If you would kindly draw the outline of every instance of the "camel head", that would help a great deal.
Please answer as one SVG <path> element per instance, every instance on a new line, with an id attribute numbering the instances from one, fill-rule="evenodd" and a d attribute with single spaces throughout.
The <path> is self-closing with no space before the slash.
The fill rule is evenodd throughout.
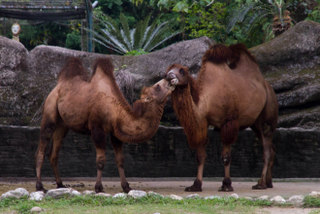
<path id="1" fill-rule="evenodd" d="M 140 99 L 142 102 L 147 103 L 155 102 L 159 104 L 165 103 L 166 101 L 166 99 L 171 93 L 174 89 L 174 86 L 170 85 L 168 81 L 165 79 L 163 79 L 161 80 L 153 85 L 153 86 L 148 87 L 144 87 L 141 94 Z"/>
<path id="2" fill-rule="evenodd" d="M 189 71 L 188 67 L 183 66 L 179 64 L 174 64 L 168 67 L 166 74 L 166 78 L 165 79 L 170 82 L 170 85 L 175 86 L 179 86 L 186 85 L 188 84 L 189 76 Z"/>

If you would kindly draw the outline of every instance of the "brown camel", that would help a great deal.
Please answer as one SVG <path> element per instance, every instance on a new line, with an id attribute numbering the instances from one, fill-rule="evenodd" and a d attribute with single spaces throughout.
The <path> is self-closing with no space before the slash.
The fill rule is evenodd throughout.
<path id="1" fill-rule="evenodd" d="M 192 186 L 186 188 L 185 191 L 202 191 L 202 185 L 203 171 L 206 155 L 205 147 L 208 141 L 207 134 L 207 129 L 210 124 L 220 132 L 221 140 L 223 145 L 222 154 L 222 159 L 224 166 L 225 176 L 219 191 L 233 191 L 230 178 L 231 146 L 236 141 L 239 130 L 249 127 L 254 131 L 262 142 L 264 151 L 264 165 L 261 177 L 256 185 L 251 188 L 258 189 L 272 188 L 272 176 L 271 172 L 275 153 L 272 144 L 272 137 L 277 125 L 278 111 L 278 106 L 275 93 L 270 85 L 264 79 L 254 58 L 249 52 L 244 45 L 238 44 L 228 47 L 221 45 L 213 45 L 204 55 L 202 61 L 202 65 L 197 79 L 193 79 L 189 73 L 188 68 L 177 64 L 172 65 L 168 68 L 166 77 L 176 88 L 172 93 L 172 99 L 173 107 L 178 118 L 186 133 L 189 146 L 197 151 L 198 168 L 197 177 Z"/>
<path id="2" fill-rule="evenodd" d="M 162 116 L 163 110 L 167 97 L 173 89 L 166 80 L 161 80 L 151 87 L 142 89 L 141 98 L 134 103 L 132 108 L 127 102 L 116 83 L 113 73 L 113 66 L 110 60 L 101 58 L 96 61 L 91 78 L 87 78 L 87 73 L 79 59 L 71 58 L 66 64 L 59 75 L 57 85 L 50 93 L 46 99 L 44 106 L 42 117 L 40 133 L 40 140 L 36 156 L 36 173 L 37 177 L 36 188 L 37 191 L 46 191 L 41 181 L 41 171 L 46 147 L 52 138 L 53 143 L 50 161 L 55 177 L 58 188 L 64 187 L 58 171 L 58 153 L 63 140 L 69 129 L 79 132 L 89 134 L 94 142 L 96 150 L 96 155 L 97 177 L 95 187 L 96 192 L 103 192 L 102 177 L 102 173 L 106 160 L 105 154 L 106 146 L 106 135 L 110 134 L 111 143 L 113 147 L 117 166 L 121 181 L 121 185 L 124 192 L 129 192 L 131 189 L 126 179 L 123 167 L 123 159 L 122 148 L 123 142 L 135 143 L 145 141 L 153 136 L 156 132 Z"/>

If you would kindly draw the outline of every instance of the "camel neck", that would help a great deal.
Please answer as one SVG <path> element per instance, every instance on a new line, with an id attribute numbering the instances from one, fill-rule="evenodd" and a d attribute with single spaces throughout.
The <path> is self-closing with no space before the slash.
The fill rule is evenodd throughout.
<path id="1" fill-rule="evenodd" d="M 165 103 L 161 104 L 157 104 L 153 102 L 146 104 L 145 109 L 143 114 L 139 116 L 135 115 L 133 111 L 125 111 L 120 114 L 114 125 L 114 133 L 116 137 L 120 140 L 124 142 L 133 143 L 138 143 L 143 142 L 151 138 L 156 132 L 160 123 L 161 118 L 163 113 L 163 110 Z"/>

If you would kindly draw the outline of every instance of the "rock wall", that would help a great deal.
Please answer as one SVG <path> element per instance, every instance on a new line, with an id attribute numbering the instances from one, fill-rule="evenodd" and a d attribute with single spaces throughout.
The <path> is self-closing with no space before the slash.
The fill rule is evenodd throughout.
<path id="1" fill-rule="evenodd" d="M 189 149 L 182 128 L 176 128 L 160 126 L 156 135 L 150 140 L 141 144 L 125 144 L 124 148 L 125 160 L 124 166 L 127 177 L 195 177 L 197 167 L 195 153 Z M 274 144 L 276 152 L 273 173 L 273 178 L 313 178 L 320 177 L 320 140 L 320 130 L 308 130 L 293 128 L 295 129 L 279 129 L 274 136 Z M 34 158 L 39 138 L 39 128 L 6 126 L 0 125 L 0 177 L 35 177 L 35 163 Z M 60 152 L 59 161 L 59 167 L 62 177 L 95 177 L 96 173 L 94 145 L 88 136 L 77 134 L 70 132 L 64 142 Z M 251 130 L 241 131 L 237 142 L 233 145 L 232 152 L 231 177 L 260 177 L 263 164 L 262 146 Z M 209 177 L 224 177 L 223 165 L 220 158 L 222 149 L 218 133 L 210 129 L 209 134 L 209 143 L 207 147 L 207 160 L 205 165 L 204 176 Z M 117 177 L 118 173 L 115 163 L 113 151 L 110 143 L 108 143 L 106 154 L 107 161 L 103 173 L 104 177 Z M 53 173 L 46 155 L 42 171 L 44 177 L 53 177 Z M 49 145 L 46 153 L 50 151 Z"/>

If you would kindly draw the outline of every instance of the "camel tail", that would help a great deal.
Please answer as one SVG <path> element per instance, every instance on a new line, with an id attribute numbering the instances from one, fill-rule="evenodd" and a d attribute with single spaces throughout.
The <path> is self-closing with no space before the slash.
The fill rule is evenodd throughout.
<path id="1" fill-rule="evenodd" d="M 108 76 L 114 79 L 114 75 L 113 73 L 114 67 L 112 62 L 110 58 L 98 58 L 95 62 L 94 64 L 92 76 L 94 76 L 97 69 L 101 68 L 103 72 Z"/>
<path id="2" fill-rule="evenodd" d="M 71 57 L 69 58 L 68 58 L 64 66 L 61 70 L 58 76 L 58 81 L 63 80 L 69 80 L 75 77 L 76 76 L 80 76 L 81 78 L 82 79 L 86 81 L 88 79 L 88 75 L 85 68 L 84 68 L 82 63 L 80 59 L 75 57 Z"/>

